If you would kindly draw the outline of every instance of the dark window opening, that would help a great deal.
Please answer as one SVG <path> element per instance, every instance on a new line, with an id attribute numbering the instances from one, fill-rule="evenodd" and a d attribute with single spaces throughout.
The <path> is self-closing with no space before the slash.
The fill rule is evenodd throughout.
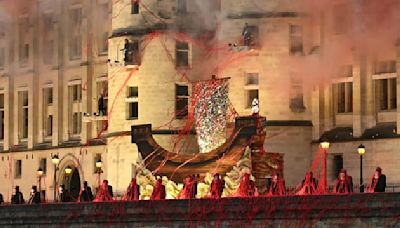
<path id="1" fill-rule="evenodd" d="M 177 41 L 176 44 L 176 67 L 189 67 L 189 45 L 187 42 L 183 42 Z"/>
<path id="2" fill-rule="evenodd" d="M 137 98 L 138 96 L 138 91 L 139 93 L 138 88 L 139 87 L 133 86 L 135 87 L 128 87 L 128 98 Z"/>
<path id="3" fill-rule="evenodd" d="M 188 115 L 189 95 L 188 86 L 186 85 L 176 85 L 176 98 L 175 113 L 176 119 L 183 119 L 187 117 Z"/>
<path id="4" fill-rule="evenodd" d="M 139 14 L 139 0 L 131 0 L 131 14 Z"/>
<path id="5" fill-rule="evenodd" d="M 45 158 L 41 158 L 43 159 L 40 159 L 39 169 L 40 167 L 43 171 L 43 174 L 46 174 L 47 170 L 47 159 Z"/>
<path id="6" fill-rule="evenodd" d="M 15 178 L 21 178 L 22 174 L 22 160 L 16 160 L 15 165 Z"/>
<path id="7" fill-rule="evenodd" d="M 290 55 L 302 55 L 304 54 L 303 37 L 303 28 L 302 26 L 294 25 L 290 25 Z"/>
<path id="8" fill-rule="evenodd" d="M 129 112 L 128 114 L 128 118 L 131 119 L 138 119 L 138 102 L 132 102 L 128 103 Z"/>

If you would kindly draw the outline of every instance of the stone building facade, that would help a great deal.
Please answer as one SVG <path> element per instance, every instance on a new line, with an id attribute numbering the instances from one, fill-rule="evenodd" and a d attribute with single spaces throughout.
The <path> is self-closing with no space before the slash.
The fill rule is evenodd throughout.
<path id="1" fill-rule="evenodd" d="M 356 149 L 360 143 L 368 148 L 364 160 L 365 178 L 370 176 L 375 166 L 381 166 L 388 175 L 388 182 L 397 183 L 400 171 L 395 164 L 396 156 L 398 115 L 397 108 L 397 81 L 398 51 L 395 45 L 387 51 L 371 56 L 356 50 L 328 63 L 324 62 L 336 45 L 341 46 L 347 31 L 337 21 L 338 10 L 345 8 L 355 12 L 354 6 L 340 1 L 318 12 L 317 16 L 292 5 L 281 5 L 273 1 L 257 0 L 236 1 L 226 0 L 215 1 L 155 0 L 130 1 L 84 0 L 53 1 L 39 0 L 31 4 L 20 4 L 8 11 L 4 7 L 0 19 L 0 142 L 1 153 L 0 180 L 8 184 L 0 186 L 0 192 L 11 193 L 13 186 L 19 185 L 26 194 L 33 183 L 37 183 L 36 170 L 41 165 L 46 164 L 45 190 L 52 192 L 54 167 L 51 163 L 51 155 L 58 154 L 62 159 L 56 182 L 69 184 L 70 179 L 62 171 L 68 165 L 79 173 L 79 181 L 87 180 L 92 186 L 97 187 L 96 160 L 102 158 L 104 175 L 117 192 L 123 192 L 140 165 L 140 156 L 129 135 L 131 125 L 152 123 L 157 143 L 170 150 L 197 153 L 195 135 L 178 135 L 175 131 L 185 127 L 193 81 L 210 80 L 214 73 L 219 78 L 229 77 L 229 99 L 234 110 L 240 115 L 251 115 L 251 101 L 256 98 L 260 99 L 260 114 L 268 118 L 265 150 L 282 154 L 286 183 L 291 186 L 299 184 L 311 164 L 321 138 L 332 141 L 328 157 L 328 178 L 331 182 L 340 168 L 346 168 L 358 184 L 359 159 Z M 98 102 L 101 95 L 107 107 L 107 115 L 98 114 Z M 329 71 L 308 70 L 316 65 L 337 69 Z M 245 33 L 252 34 L 246 41 Z"/>
<path id="2" fill-rule="evenodd" d="M 111 27 L 111 3 L 107 1 L 77 1 L 73 0 L 63 1 L 44 1 L 1 1 L 0 25 L 1 29 L 0 48 L 0 86 L 1 120 L 0 155 L 1 185 L 0 190 L 7 199 L 10 195 L 14 186 L 19 185 L 23 193 L 28 194 L 32 185 L 39 185 L 36 171 L 40 168 L 45 172 L 40 184 L 49 199 L 53 198 L 54 183 L 53 179 L 54 169 L 51 158 L 56 153 L 60 159 L 57 181 L 59 185 L 64 184 L 69 188 L 73 181 L 75 194 L 80 190 L 79 184 L 86 180 L 93 186 L 97 186 L 97 177 L 95 163 L 99 157 L 107 152 L 104 142 L 96 139 L 102 121 L 83 121 L 84 113 L 98 112 L 97 105 L 100 91 L 107 91 L 107 42 Z M 64 170 L 69 165 L 72 169 L 72 177 L 65 174 Z"/>

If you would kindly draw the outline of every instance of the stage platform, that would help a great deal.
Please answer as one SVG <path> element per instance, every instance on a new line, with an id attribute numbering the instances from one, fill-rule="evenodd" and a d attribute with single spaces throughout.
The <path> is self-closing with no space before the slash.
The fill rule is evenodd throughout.
<path id="1" fill-rule="evenodd" d="M 336 195 L 314 196 L 264 197 L 244 198 L 224 198 L 219 200 L 205 199 L 126 202 L 82 203 L 27 205 L 11 205 L 0 206 L 0 227 L 342 227 L 400 227 L 400 193 L 383 193 L 379 194 L 357 194 L 340 196 Z"/>

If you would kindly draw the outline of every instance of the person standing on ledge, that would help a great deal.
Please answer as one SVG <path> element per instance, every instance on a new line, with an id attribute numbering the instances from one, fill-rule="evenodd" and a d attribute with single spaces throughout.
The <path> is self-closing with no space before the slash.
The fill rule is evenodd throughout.
<path id="1" fill-rule="evenodd" d="M 93 202 L 97 202 L 112 201 L 113 199 L 111 195 L 110 194 L 109 189 L 108 180 L 103 180 L 103 182 L 98 191 L 96 197 L 93 201 Z"/>
<path id="2" fill-rule="evenodd" d="M 248 173 L 244 173 L 241 177 L 240 183 L 235 196 L 238 197 L 250 197 L 257 196 L 257 189 L 256 189 L 254 181 L 253 182 L 250 178 L 250 174 Z"/>
<path id="3" fill-rule="evenodd" d="M 368 188 L 367 192 L 371 193 L 378 192 L 385 192 L 386 184 L 386 177 L 383 173 L 382 175 L 382 169 L 379 167 L 377 167 L 369 185 Z"/>
<path id="4" fill-rule="evenodd" d="M 41 200 L 40 198 L 40 194 L 37 190 L 37 186 L 33 185 L 35 186 L 32 186 L 30 200 L 29 198 L 28 204 L 40 204 Z"/>
<path id="5" fill-rule="evenodd" d="M 337 194 L 344 194 L 353 193 L 353 184 L 352 179 L 351 177 L 347 175 L 347 171 L 345 169 L 341 169 L 339 173 L 338 177 L 335 183 L 333 191 Z"/>
<path id="6" fill-rule="evenodd" d="M 152 200 L 162 200 L 166 198 L 166 189 L 164 184 L 163 186 L 162 179 L 160 178 L 158 179 L 157 180 L 155 185 L 154 185 L 152 194 L 150 198 Z"/>
<path id="7" fill-rule="evenodd" d="M 194 180 L 193 175 L 189 175 L 189 176 L 185 178 L 182 189 L 178 195 L 177 199 L 190 199 L 194 198 L 195 193 L 194 190 L 194 186 L 196 181 Z"/>
<path id="8" fill-rule="evenodd" d="M 295 194 L 300 195 L 312 195 L 317 193 L 318 186 L 318 182 L 316 178 L 313 177 L 313 173 L 310 171 L 311 172 L 307 172 L 305 178 L 302 182 L 301 189 Z"/>
<path id="9" fill-rule="evenodd" d="M 221 198 L 225 184 L 225 181 L 221 179 L 219 174 L 217 173 L 215 174 L 214 175 L 213 180 L 212 180 L 210 188 L 210 197 L 213 198 L 217 199 Z"/>
<path id="10" fill-rule="evenodd" d="M 15 192 L 11 199 L 11 204 L 23 204 L 25 203 L 24 198 L 22 192 L 20 192 L 20 190 L 19 186 L 16 186 L 15 188 Z"/>
<path id="11" fill-rule="evenodd" d="M 80 202 L 89 202 L 93 201 L 93 194 L 91 189 L 88 185 L 87 181 L 84 181 L 84 185 L 80 193 L 80 194 L 79 198 Z"/>
<path id="12" fill-rule="evenodd" d="M 269 186 L 269 189 L 267 195 L 268 196 L 281 196 L 285 195 L 286 192 L 285 187 L 285 183 L 284 179 L 277 173 L 275 172 L 272 174 L 271 183 Z"/>
<path id="13" fill-rule="evenodd" d="M 122 199 L 122 200 L 131 201 L 139 200 L 140 194 L 140 189 L 138 184 L 137 183 L 136 178 L 132 178 L 130 183 L 124 196 Z"/>

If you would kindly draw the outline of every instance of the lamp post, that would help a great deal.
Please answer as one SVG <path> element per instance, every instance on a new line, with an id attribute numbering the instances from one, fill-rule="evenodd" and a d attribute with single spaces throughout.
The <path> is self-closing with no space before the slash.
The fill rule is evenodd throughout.
<path id="1" fill-rule="evenodd" d="M 323 174 L 323 178 L 321 182 L 321 186 L 325 188 L 324 189 L 320 189 L 321 194 L 322 193 L 326 193 L 327 189 L 327 150 L 329 149 L 330 145 L 331 144 L 327 141 L 323 141 L 320 143 L 320 147 L 323 149 L 324 161 Z"/>
<path id="2" fill-rule="evenodd" d="M 100 189 L 101 181 L 101 173 L 103 173 L 102 166 L 102 162 L 100 157 L 96 162 L 96 166 L 98 175 L 98 185 Z"/>
<path id="3" fill-rule="evenodd" d="M 39 193 L 41 194 L 41 179 L 44 172 L 43 172 L 42 168 L 39 168 L 37 171 L 37 173 L 39 184 L 38 183 L 39 187 L 38 185 L 39 189 Z"/>
<path id="4" fill-rule="evenodd" d="M 362 143 L 357 149 L 357 151 L 360 156 L 360 193 L 364 192 L 363 177 L 363 156 L 365 153 L 366 152 L 365 147 Z"/>
<path id="5" fill-rule="evenodd" d="M 56 202 L 57 194 L 57 185 L 56 174 L 59 169 L 58 165 L 60 161 L 60 160 L 57 154 L 55 154 L 52 158 L 52 162 L 54 165 L 54 177 L 53 181 L 54 185 L 54 194 L 53 198 L 54 202 Z"/>

